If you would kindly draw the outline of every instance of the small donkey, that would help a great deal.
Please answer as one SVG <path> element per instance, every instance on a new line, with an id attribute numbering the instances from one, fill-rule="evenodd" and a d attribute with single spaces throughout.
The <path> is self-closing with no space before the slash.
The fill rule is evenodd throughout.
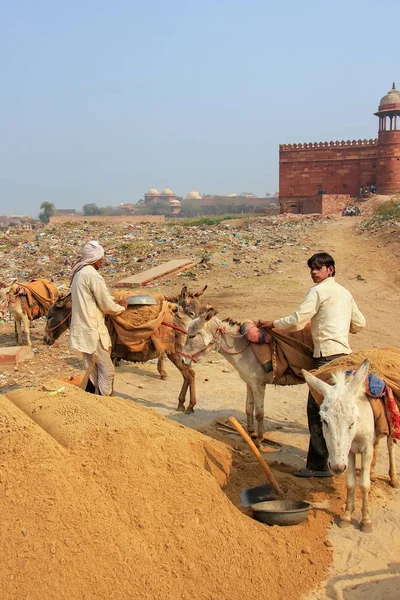
<path id="1" fill-rule="evenodd" d="M 369 366 L 368 360 L 364 360 L 353 376 L 347 376 L 345 371 L 335 372 L 332 377 L 335 383 L 331 386 L 306 371 L 302 371 L 307 384 L 324 398 L 320 408 L 323 432 L 329 454 L 328 463 L 331 472 L 335 475 L 341 475 L 347 470 L 346 484 L 347 490 L 346 507 L 338 523 L 340 527 L 348 526 L 351 521 L 351 516 L 355 508 L 355 500 L 356 473 L 355 462 L 357 453 L 361 455 L 361 464 L 360 487 L 362 491 L 362 507 L 361 532 L 372 532 L 372 525 L 370 517 L 369 494 L 371 483 L 370 474 L 374 456 L 374 451 L 377 444 L 372 408 L 365 390 L 365 380 L 368 374 Z M 389 467 L 389 474 L 392 487 L 399 487 L 396 470 L 393 438 L 388 435 Z"/>

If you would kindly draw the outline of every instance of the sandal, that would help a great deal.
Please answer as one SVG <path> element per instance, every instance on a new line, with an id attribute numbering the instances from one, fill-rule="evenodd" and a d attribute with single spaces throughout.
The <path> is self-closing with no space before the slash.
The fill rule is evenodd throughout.
<path id="1" fill-rule="evenodd" d="M 297 477 L 310 478 L 314 477 L 319 478 L 332 477 L 331 471 L 327 470 L 322 471 L 309 469 L 306 467 L 297 472 L 294 472 L 293 475 Z"/>

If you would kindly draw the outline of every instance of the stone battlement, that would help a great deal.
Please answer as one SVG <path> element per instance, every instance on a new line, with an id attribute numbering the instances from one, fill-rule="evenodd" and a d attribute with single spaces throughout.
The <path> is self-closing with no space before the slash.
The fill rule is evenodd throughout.
<path id="1" fill-rule="evenodd" d="M 362 140 L 360 139 L 358 140 L 349 140 L 345 141 L 343 140 L 339 141 L 321 142 L 282 144 L 279 145 L 279 150 L 282 151 L 298 150 L 307 149 L 312 149 L 340 147 L 341 148 L 345 147 L 376 146 L 378 141 L 377 139 L 366 139 Z"/>

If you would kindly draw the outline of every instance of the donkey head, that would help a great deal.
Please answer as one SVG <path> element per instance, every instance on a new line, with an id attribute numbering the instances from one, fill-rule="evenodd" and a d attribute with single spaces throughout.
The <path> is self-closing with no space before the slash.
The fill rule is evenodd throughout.
<path id="1" fill-rule="evenodd" d="M 0 313 L 2 317 L 7 312 L 8 304 L 9 293 L 11 292 L 14 285 L 14 281 L 10 284 L 7 283 L 3 281 L 0 281 Z"/>
<path id="2" fill-rule="evenodd" d="M 178 304 L 182 307 L 184 312 L 192 319 L 197 318 L 206 307 L 200 304 L 199 298 L 203 295 L 206 290 L 208 286 L 206 284 L 203 289 L 196 292 L 190 292 L 185 284 L 181 290 L 177 299 Z"/>
<path id="3" fill-rule="evenodd" d="M 334 475 L 341 475 L 348 467 L 348 457 L 357 428 L 357 420 L 358 414 L 357 399 L 362 397 L 365 391 L 365 380 L 368 374 L 369 363 L 366 359 L 354 374 L 348 377 L 344 370 L 333 374 L 334 385 L 332 386 L 322 381 L 304 370 L 302 372 L 305 379 L 311 390 L 314 390 L 323 396 L 323 401 L 320 407 L 320 414 L 322 422 L 323 432 L 329 454 L 328 463 L 330 469 Z"/>
<path id="4" fill-rule="evenodd" d="M 72 305 L 71 295 L 69 292 L 67 295 L 57 300 L 50 308 L 48 312 L 46 326 L 44 336 L 44 342 L 48 345 L 52 345 L 69 326 L 70 322 Z"/>
<path id="5" fill-rule="evenodd" d="M 194 359 L 196 363 L 210 348 L 218 328 L 219 322 L 216 316 L 216 310 L 210 307 L 197 318 L 196 318 L 189 324 L 187 337 L 182 352 L 183 357 L 182 361 L 189 366 Z"/>

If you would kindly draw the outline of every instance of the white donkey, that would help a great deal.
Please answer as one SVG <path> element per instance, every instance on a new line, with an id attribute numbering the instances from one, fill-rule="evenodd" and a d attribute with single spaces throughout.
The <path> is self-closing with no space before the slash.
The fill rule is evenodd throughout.
<path id="1" fill-rule="evenodd" d="M 266 372 L 256 357 L 247 338 L 240 331 L 240 324 L 230 319 L 221 320 L 216 316 L 216 312 L 212 307 L 191 322 L 188 328 L 188 334 L 185 344 L 181 353 L 183 362 L 189 367 L 192 362 L 197 362 L 208 352 L 213 348 L 219 352 L 237 371 L 242 380 L 246 383 L 247 391 L 246 401 L 247 429 L 250 434 L 254 434 L 254 413 L 257 421 L 257 444 L 262 441 L 264 434 L 264 407 L 265 385 L 273 383 L 274 376 L 272 372 Z"/>
<path id="2" fill-rule="evenodd" d="M 346 484 L 347 494 L 345 510 L 338 523 L 340 527 L 348 526 L 351 521 L 351 516 L 355 508 L 356 469 L 355 464 L 357 454 L 361 454 L 361 464 L 360 487 L 362 491 L 362 507 L 361 532 L 369 532 L 373 529 L 370 517 L 369 494 L 371 483 L 370 474 L 376 444 L 374 421 L 372 409 L 365 391 L 365 380 L 368 374 L 369 364 L 366 359 L 360 366 L 353 376 L 346 376 L 345 370 L 333 374 L 334 386 L 330 385 L 303 370 L 304 377 L 309 386 L 323 396 L 323 400 L 320 410 L 324 436 L 329 454 L 328 463 L 331 472 L 335 475 L 340 475 L 347 470 Z M 393 437 L 389 436 L 388 440 L 390 484 L 394 487 L 399 487 L 396 471 Z"/>

